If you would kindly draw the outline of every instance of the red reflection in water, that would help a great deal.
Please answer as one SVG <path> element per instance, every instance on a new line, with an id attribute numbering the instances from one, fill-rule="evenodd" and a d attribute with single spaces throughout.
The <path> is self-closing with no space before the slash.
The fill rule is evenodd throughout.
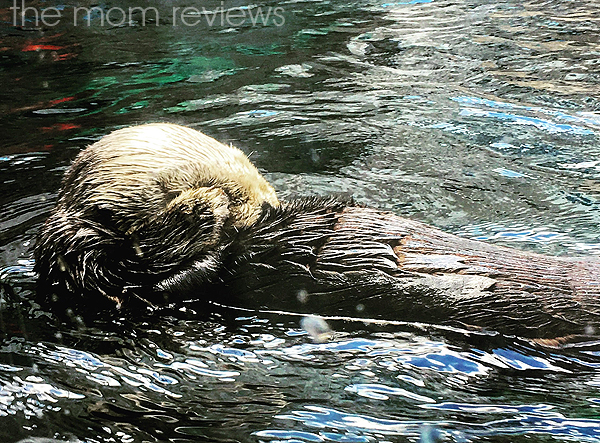
<path id="1" fill-rule="evenodd" d="M 49 45 L 39 44 L 35 44 L 29 43 L 20 51 L 25 52 L 36 51 L 45 50 L 49 50 L 56 51 L 68 48 L 65 46 Z"/>
<path id="2" fill-rule="evenodd" d="M 53 106 L 60 103 L 72 101 L 76 98 L 73 96 L 68 96 L 70 97 L 66 97 L 49 101 L 48 104 L 49 106 Z"/>
<path id="3" fill-rule="evenodd" d="M 42 127 L 41 130 L 45 132 L 58 131 L 63 131 L 76 129 L 81 128 L 81 126 L 77 124 L 71 123 L 56 123 L 51 126 L 47 127 Z"/>

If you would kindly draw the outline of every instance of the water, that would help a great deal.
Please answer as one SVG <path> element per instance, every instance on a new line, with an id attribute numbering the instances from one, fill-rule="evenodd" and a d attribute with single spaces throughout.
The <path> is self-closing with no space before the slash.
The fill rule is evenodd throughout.
<path id="1" fill-rule="evenodd" d="M 600 208 L 600 5 L 592 0 L 502 1 L 297 1 L 261 3 L 242 11 L 283 7 L 284 26 L 221 25 L 218 16 L 210 27 L 206 21 L 221 2 L 146 2 L 158 9 L 160 22 L 117 26 L 102 25 L 100 10 L 73 23 L 74 7 L 54 1 L 28 1 L 27 7 L 57 6 L 62 18 L 54 25 L 35 30 L 32 15 L 22 28 L 14 27 L 9 3 L 0 10 L 0 129 L 0 418 L 0 441 L 13 442 L 30 436 L 89 442 L 195 441 L 344 442 L 600 441 L 600 345 L 593 341 L 560 345 L 402 322 L 382 324 L 343 318 L 304 321 L 293 313 L 242 311 L 215 306 L 214 312 L 189 313 L 145 319 L 120 319 L 88 324 L 75 317 L 63 323 L 36 303 L 31 249 L 37 230 L 53 204 L 63 171 L 79 150 L 115 128 L 147 121 L 170 121 L 189 125 L 246 150 L 283 198 L 311 194 L 351 194 L 358 202 L 424 221 L 463 236 L 554 255 L 598 255 Z M 173 7 L 205 7 L 209 14 L 188 16 L 198 25 L 172 27 Z M 104 10 L 141 6 L 136 2 L 98 3 Z M 242 1 L 222 3 L 226 9 L 248 6 Z"/>

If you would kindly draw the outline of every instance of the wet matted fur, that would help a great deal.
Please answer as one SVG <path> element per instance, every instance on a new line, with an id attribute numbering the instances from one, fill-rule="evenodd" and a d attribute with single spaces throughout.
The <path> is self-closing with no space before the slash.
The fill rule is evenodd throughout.
<path id="1" fill-rule="evenodd" d="M 279 203 L 274 191 L 242 152 L 186 127 L 167 124 L 147 124 L 113 132 L 82 152 L 66 174 L 56 207 L 40 231 L 35 253 L 41 292 L 92 309 L 104 299 L 114 306 L 177 304 L 185 300 L 224 299 L 251 308 L 281 309 L 308 313 L 354 315 L 365 317 L 483 327 L 530 337 L 551 337 L 588 332 L 600 326 L 600 264 L 597 259 L 575 259 L 544 256 L 457 237 L 416 221 L 331 198 L 305 198 Z"/>

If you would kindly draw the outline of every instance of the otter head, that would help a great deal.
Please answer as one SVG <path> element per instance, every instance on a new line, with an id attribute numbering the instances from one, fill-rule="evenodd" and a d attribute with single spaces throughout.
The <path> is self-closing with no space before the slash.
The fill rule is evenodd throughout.
<path id="1" fill-rule="evenodd" d="M 55 209 L 42 228 L 36 247 L 36 267 L 42 283 L 65 287 L 68 291 L 80 293 L 99 292 L 121 303 L 131 289 L 174 291 L 185 289 L 192 278 L 194 285 L 209 278 L 219 267 L 221 253 L 233 233 L 253 225 L 267 206 L 278 207 L 279 203 L 274 190 L 239 149 L 225 145 L 193 129 L 172 124 L 148 124 L 114 131 L 80 153 L 65 176 Z"/>

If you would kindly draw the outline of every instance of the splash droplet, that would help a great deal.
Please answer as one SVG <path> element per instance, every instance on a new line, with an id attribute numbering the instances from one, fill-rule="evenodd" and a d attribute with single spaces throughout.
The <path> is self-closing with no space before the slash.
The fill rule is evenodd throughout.
<path id="1" fill-rule="evenodd" d="M 332 336 L 332 331 L 327 322 L 323 318 L 314 316 L 307 316 L 302 319 L 300 323 L 301 328 L 305 330 L 314 341 L 318 343 L 322 343 L 328 341 Z"/>

